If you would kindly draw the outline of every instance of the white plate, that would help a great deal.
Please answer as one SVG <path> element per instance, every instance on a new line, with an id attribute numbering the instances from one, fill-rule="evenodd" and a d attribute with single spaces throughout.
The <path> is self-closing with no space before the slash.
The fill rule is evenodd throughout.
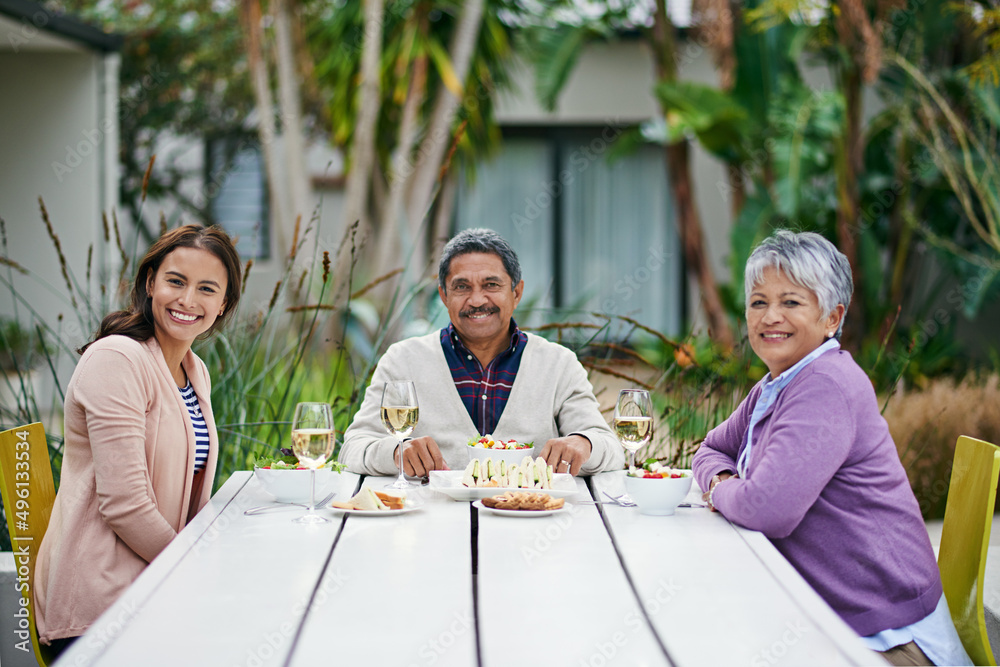
<path id="1" fill-rule="evenodd" d="M 338 513 L 345 514 L 352 516 L 367 516 L 379 517 L 394 516 L 416 511 L 422 508 L 422 504 L 415 506 L 408 506 L 401 509 L 379 510 L 351 510 L 329 506 L 326 508 Z"/>
<path id="2" fill-rule="evenodd" d="M 457 501 L 470 501 L 501 494 L 506 491 L 525 491 L 546 493 L 554 498 L 565 498 L 578 493 L 577 486 L 572 475 L 565 473 L 553 473 L 552 489 L 533 489 L 502 487 L 469 487 L 463 486 L 461 481 L 465 471 L 440 471 L 436 470 L 429 473 L 430 488 L 443 493 Z"/>
<path id="3" fill-rule="evenodd" d="M 482 504 L 481 500 L 477 500 L 471 504 L 481 511 L 503 516 L 520 517 L 537 517 L 548 516 L 568 511 L 572 506 L 568 504 L 564 504 L 561 508 L 550 510 L 508 510 L 488 507 Z M 543 490 L 544 494 L 549 492 L 547 490 Z"/>

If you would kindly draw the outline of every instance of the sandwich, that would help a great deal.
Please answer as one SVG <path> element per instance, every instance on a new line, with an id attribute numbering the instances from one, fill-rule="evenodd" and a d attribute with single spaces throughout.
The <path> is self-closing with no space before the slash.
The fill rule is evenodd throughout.
<path id="1" fill-rule="evenodd" d="M 526 455 L 520 465 L 514 464 L 507 465 L 505 461 L 496 463 L 491 459 L 484 460 L 472 459 L 463 472 L 462 479 L 462 486 L 474 488 L 492 487 L 536 489 L 552 489 L 553 468 L 545 462 L 541 456 L 536 459 Z"/>
<path id="2" fill-rule="evenodd" d="M 405 502 L 405 497 L 392 495 L 374 491 L 370 488 L 364 487 L 356 495 L 346 502 L 334 502 L 329 505 L 333 507 L 348 510 L 379 511 L 385 511 L 399 509 L 403 509 Z"/>

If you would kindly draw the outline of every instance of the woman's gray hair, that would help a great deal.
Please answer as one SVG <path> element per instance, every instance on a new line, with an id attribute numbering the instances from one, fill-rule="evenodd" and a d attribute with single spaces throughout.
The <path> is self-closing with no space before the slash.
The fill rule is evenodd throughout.
<path id="1" fill-rule="evenodd" d="M 764 270 L 769 267 L 782 271 L 790 281 L 813 292 L 817 297 L 821 311 L 826 315 L 831 314 L 838 304 L 843 304 L 846 312 L 850 304 L 853 291 L 853 283 L 850 265 L 845 255 L 823 236 L 812 232 L 794 232 L 787 230 L 777 230 L 754 249 L 746 264 L 744 280 L 746 307 L 749 307 L 751 293 L 763 280 Z M 842 318 L 835 336 L 839 341 L 843 327 L 844 318 Z"/>
<path id="2" fill-rule="evenodd" d="M 439 286 L 447 292 L 446 280 L 450 270 L 451 261 L 458 256 L 470 253 L 486 253 L 498 255 L 512 281 L 511 286 L 512 292 L 521 280 L 521 271 L 517 254 L 506 240 L 493 230 L 482 228 L 471 228 L 461 232 L 451 239 L 444 247 L 439 265 L 438 276 Z"/>

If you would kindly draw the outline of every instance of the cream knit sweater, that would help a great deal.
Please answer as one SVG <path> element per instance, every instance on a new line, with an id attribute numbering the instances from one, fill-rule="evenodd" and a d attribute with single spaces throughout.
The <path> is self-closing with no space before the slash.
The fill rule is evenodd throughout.
<path id="1" fill-rule="evenodd" d="M 458 394 L 441 346 L 439 331 L 401 341 L 390 346 L 379 362 L 359 410 L 345 434 L 339 458 L 352 471 L 357 473 L 391 475 L 399 472 L 392 456 L 398 442 L 386 433 L 379 416 L 382 387 L 387 380 L 410 380 L 414 382 L 420 409 L 419 420 L 411 437 L 431 436 L 437 443 L 448 466 L 453 470 L 465 468 L 469 460 L 466 442 L 479 434 Z M 589 474 L 623 468 L 625 459 L 622 448 L 602 415 L 585 371 L 571 350 L 528 332 L 528 339 L 510 396 L 493 435 L 499 438 L 535 443 L 534 456 L 538 456 L 548 439 L 574 434 L 582 435 L 590 440 L 593 452 L 580 473 Z"/>

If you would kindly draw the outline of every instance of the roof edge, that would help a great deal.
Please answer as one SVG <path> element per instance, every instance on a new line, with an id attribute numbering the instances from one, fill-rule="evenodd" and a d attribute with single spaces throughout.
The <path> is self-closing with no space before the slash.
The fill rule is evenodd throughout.
<path id="1" fill-rule="evenodd" d="M 67 14 L 53 11 L 31 0 L 0 0 L 0 12 L 17 20 L 25 21 L 35 28 L 63 36 L 102 52 L 120 52 L 125 36 L 117 33 L 107 33 Z"/>

